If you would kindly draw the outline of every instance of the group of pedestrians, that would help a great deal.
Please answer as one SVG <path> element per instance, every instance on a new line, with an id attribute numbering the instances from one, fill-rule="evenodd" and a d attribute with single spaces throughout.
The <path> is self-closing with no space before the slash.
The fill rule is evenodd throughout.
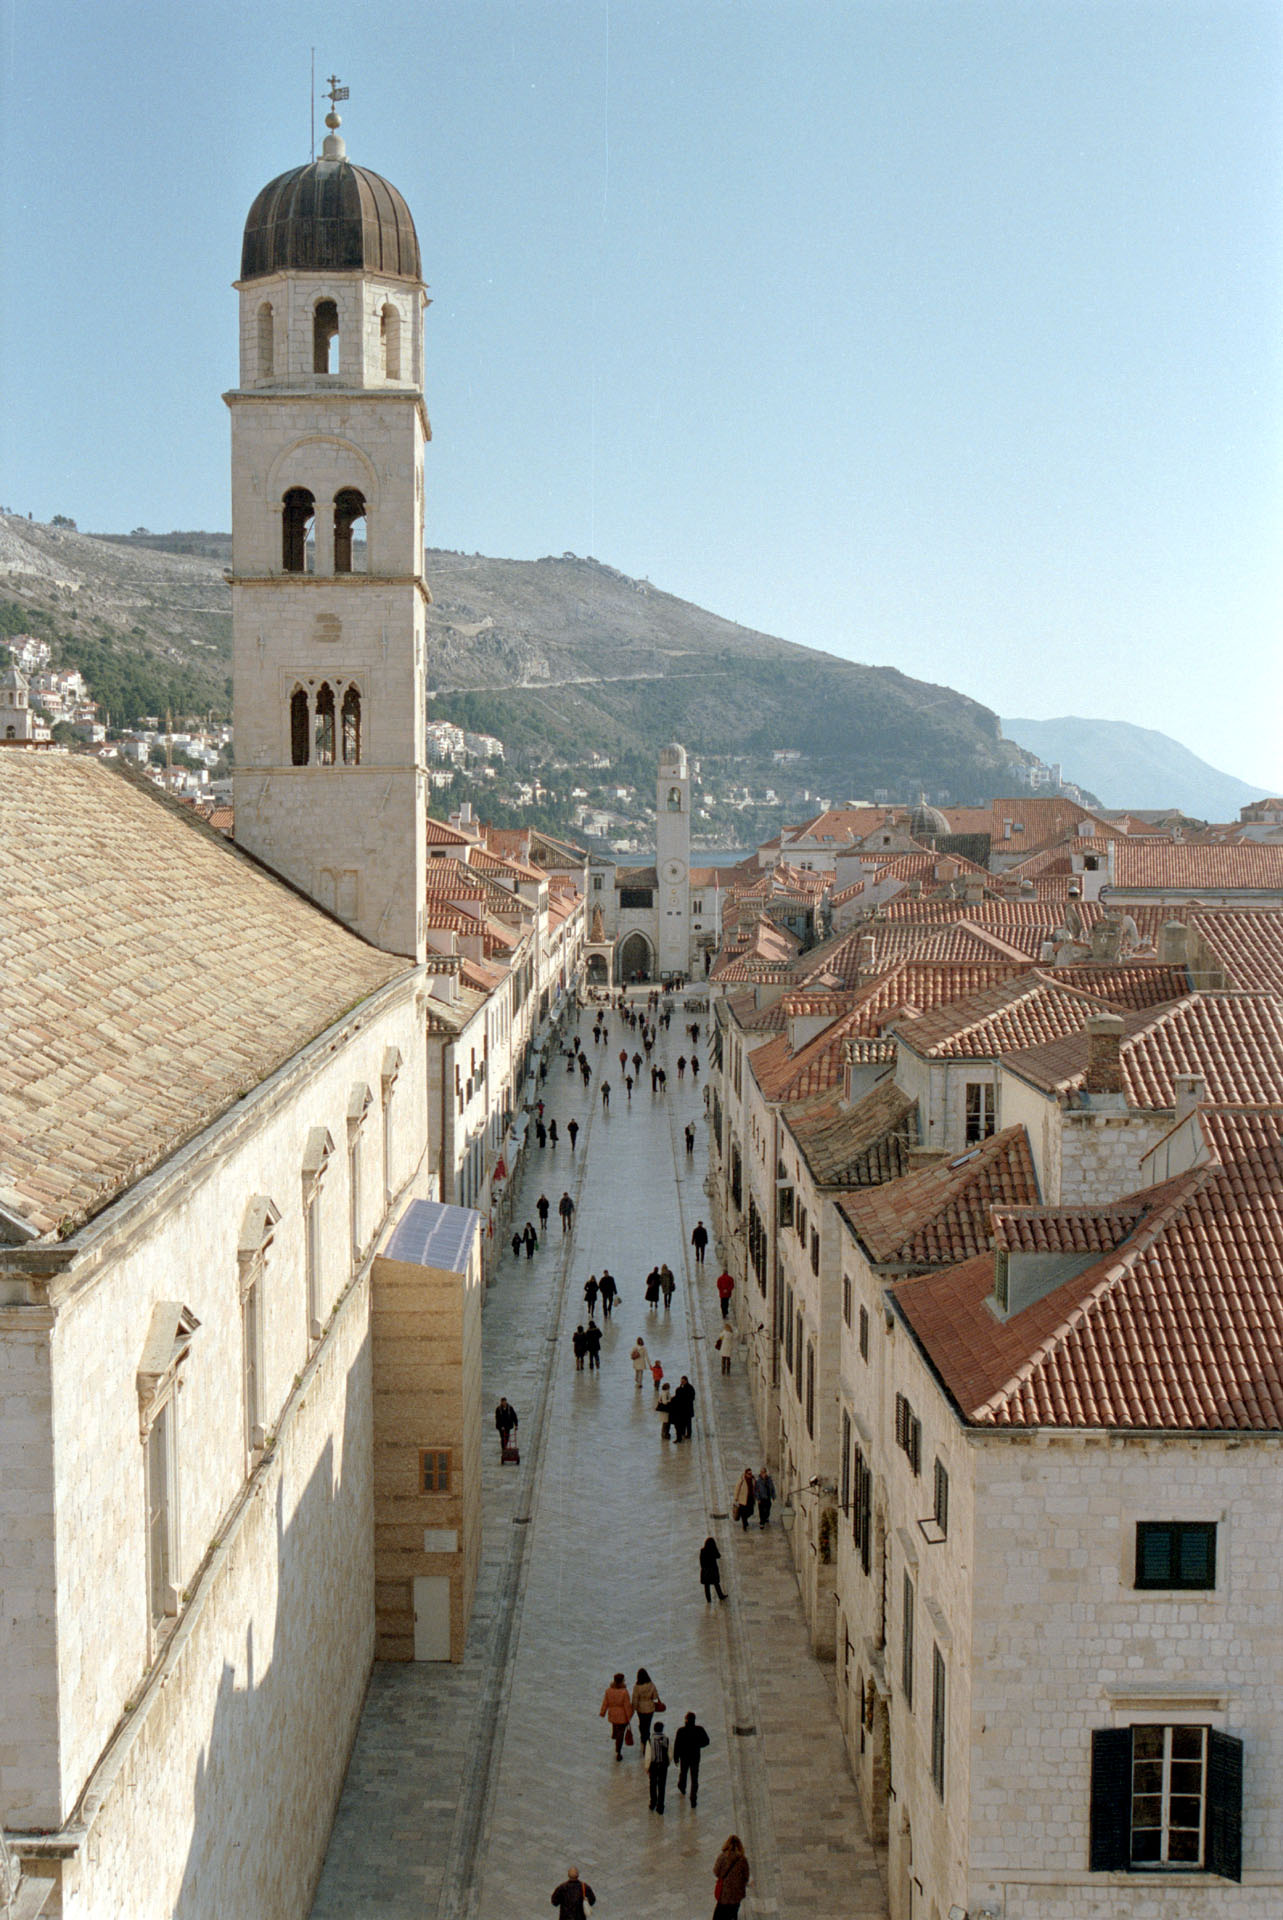
<path id="1" fill-rule="evenodd" d="M 739 1520 L 744 1532 L 748 1531 L 751 1520 L 756 1513 L 761 1531 L 768 1525 L 776 1491 L 775 1484 L 765 1465 L 755 1475 L 751 1468 L 746 1466 L 736 1486 L 733 1497 L 732 1518 Z"/>

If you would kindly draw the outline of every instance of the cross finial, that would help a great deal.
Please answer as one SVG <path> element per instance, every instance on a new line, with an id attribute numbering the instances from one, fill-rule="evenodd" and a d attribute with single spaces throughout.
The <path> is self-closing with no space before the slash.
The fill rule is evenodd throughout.
<path id="1" fill-rule="evenodd" d="M 349 89 L 345 86 L 340 86 L 337 75 L 331 74 L 328 78 L 328 93 L 324 96 L 330 99 L 332 110 L 341 101 L 347 100 L 349 96 Z"/>
<path id="2" fill-rule="evenodd" d="M 342 160 L 345 156 L 345 146 L 338 132 L 342 120 L 336 110 L 337 104 L 349 98 L 349 89 L 339 84 L 337 75 L 331 74 L 328 79 L 328 91 L 322 95 L 330 100 L 330 110 L 325 117 L 325 125 L 328 130 L 323 146 L 323 157 L 328 160 Z"/>

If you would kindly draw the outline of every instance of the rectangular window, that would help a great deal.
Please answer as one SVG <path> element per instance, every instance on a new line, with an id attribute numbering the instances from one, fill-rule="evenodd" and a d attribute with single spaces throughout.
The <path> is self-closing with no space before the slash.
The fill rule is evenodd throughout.
<path id="1" fill-rule="evenodd" d="M 798 1310 L 795 1315 L 795 1352 L 796 1356 L 795 1391 L 799 1401 L 802 1397 L 803 1387 L 803 1354 L 804 1326 L 802 1313 Z"/>
<path id="2" fill-rule="evenodd" d="M 260 1281 L 257 1276 L 244 1289 L 242 1297 L 243 1346 L 243 1384 L 246 1453 L 252 1456 L 265 1444 L 262 1411 L 262 1322 L 260 1292 Z"/>
<path id="3" fill-rule="evenodd" d="M 841 1505 L 844 1515 L 849 1511 L 851 1495 L 851 1426 L 849 1414 L 844 1407 L 841 1418 L 841 1468 L 840 1491 Z"/>
<path id="4" fill-rule="evenodd" d="M 791 1373 L 794 1367 L 794 1323 L 792 1307 L 792 1289 L 785 1287 L 784 1292 L 784 1312 L 785 1360 L 787 1369 Z"/>
<path id="5" fill-rule="evenodd" d="M 869 1355 L 869 1316 L 866 1308 L 862 1305 L 859 1309 L 858 1322 L 858 1342 L 860 1357 L 867 1363 Z"/>
<path id="6" fill-rule="evenodd" d="M 145 1463 L 148 1526 L 147 1531 L 148 1590 L 152 1624 L 156 1626 L 176 1612 L 176 1597 L 173 1584 L 173 1518 L 176 1508 L 174 1489 L 173 1402 L 170 1398 L 157 1410 L 146 1441 Z"/>
<path id="7" fill-rule="evenodd" d="M 914 1632 L 915 1592 L 911 1578 L 907 1572 L 903 1575 L 902 1606 L 902 1640 L 901 1681 L 907 1707 L 911 1709 L 913 1705 L 914 1661 Z"/>
<path id="8" fill-rule="evenodd" d="M 621 910 L 647 910 L 653 907 L 653 890 L 648 888 L 624 887 L 619 890 L 619 905 Z"/>
<path id="9" fill-rule="evenodd" d="M 820 1236 L 816 1229 L 812 1228 L 810 1238 L 810 1261 L 813 1274 L 818 1275 L 820 1267 Z"/>
<path id="10" fill-rule="evenodd" d="M 903 1394 L 897 1392 L 895 1404 L 895 1442 L 905 1454 L 915 1477 L 920 1473 L 921 1449 L 921 1422 L 914 1414 L 910 1404 Z"/>
<path id="11" fill-rule="evenodd" d="M 1210 1590 L 1216 1586 L 1216 1522 L 1140 1522 L 1136 1530 L 1136 1561 L 1135 1584 L 1138 1589 L 1169 1590 Z"/>
<path id="12" fill-rule="evenodd" d="M 807 1242 L 808 1222 L 808 1212 L 804 1206 L 797 1205 L 795 1223 L 797 1235 L 804 1248 Z"/>
<path id="13" fill-rule="evenodd" d="M 938 1457 L 934 1465 L 933 1517 L 943 1537 L 948 1535 L 949 1482 L 948 1473 Z"/>
<path id="14" fill-rule="evenodd" d="M 844 1325 L 849 1329 L 852 1325 L 852 1317 L 853 1295 L 852 1283 L 849 1275 L 844 1274 L 842 1284 L 842 1316 Z"/>
<path id="15" fill-rule="evenodd" d="M 793 1224 L 794 1212 L 794 1190 L 792 1186 L 777 1187 L 777 1225 L 785 1229 Z"/>
<path id="16" fill-rule="evenodd" d="M 865 1460 L 862 1450 L 857 1446 L 854 1453 L 853 1518 L 853 1537 L 863 1573 L 867 1576 L 871 1571 L 872 1554 L 872 1472 Z"/>
<path id="17" fill-rule="evenodd" d="M 965 1144 L 976 1144 L 992 1136 L 995 1130 L 995 1090 L 992 1084 L 987 1082 L 967 1082 L 965 1089 Z"/>
<path id="18" fill-rule="evenodd" d="M 940 1797 L 944 1798 L 945 1767 L 946 1671 L 943 1657 L 938 1644 L 933 1650 L 931 1765 L 933 1782 Z"/>
<path id="19" fill-rule="evenodd" d="M 353 1265 L 359 1260 L 360 1250 L 361 1193 L 361 1138 L 357 1135 L 352 1138 L 349 1147 L 349 1215 L 351 1250 Z"/>
<path id="20" fill-rule="evenodd" d="M 805 1417 L 808 1436 L 813 1439 L 815 1432 L 815 1349 L 813 1343 L 808 1343 L 806 1350 Z"/>
<path id="21" fill-rule="evenodd" d="M 309 1336 L 314 1339 L 321 1335 L 324 1319 L 321 1278 L 322 1265 L 321 1244 L 320 1190 L 318 1186 L 313 1189 L 306 1202 L 304 1211 L 306 1295 Z"/>
<path id="22" fill-rule="evenodd" d="M 1207 1729 L 1199 1726 L 1133 1726 L 1132 1735 L 1131 1859 L 1135 1865 L 1199 1867 L 1203 1862 L 1203 1848 Z"/>
<path id="23" fill-rule="evenodd" d="M 419 1451 L 419 1490 L 424 1493 L 446 1493 L 450 1492 L 452 1455 L 449 1450 L 432 1449 Z"/>

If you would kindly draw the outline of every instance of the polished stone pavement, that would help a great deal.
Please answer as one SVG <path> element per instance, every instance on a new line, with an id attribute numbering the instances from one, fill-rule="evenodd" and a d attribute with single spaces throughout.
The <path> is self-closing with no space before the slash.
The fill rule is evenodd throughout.
<path id="1" fill-rule="evenodd" d="M 514 1219 L 522 1225 L 542 1190 L 553 1204 L 549 1235 L 532 1262 L 503 1257 L 487 1295 L 483 1319 L 485 1438 L 483 1559 L 466 1656 L 461 1665 L 376 1665 L 311 1920 L 514 1920 L 549 1911 L 549 1894 L 573 1861 L 593 1886 L 602 1918 L 681 1920 L 713 1911 L 713 1858 L 732 1828 L 743 1837 L 754 1873 L 744 1920 L 880 1920 L 886 1911 L 879 1856 L 866 1840 L 835 1715 L 831 1670 L 811 1658 L 789 1557 L 778 1527 L 746 1533 L 729 1521 L 730 1491 L 743 1465 L 762 1459 L 742 1364 L 723 1379 L 711 1346 L 719 1324 L 714 1247 L 699 1270 L 688 1241 L 697 1217 L 707 1219 L 703 1081 L 677 1080 L 676 1055 L 689 1050 L 680 1005 L 655 1057 L 667 1067 L 667 1093 L 625 1096 L 617 1051 L 635 1036 L 611 1013 L 607 1043 L 594 1046 L 588 1009 L 578 1027 L 596 1069 L 590 1093 L 553 1053 L 544 1096 L 562 1131 L 558 1149 L 530 1147 L 518 1181 Z M 671 1770 L 664 1818 L 651 1814 L 636 1747 L 617 1765 L 598 1705 L 613 1670 L 647 1666 L 665 1699 L 670 1736 L 691 1708 L 709 1732 L 696 1811 L 680 1796 Z M 640 1331 L 673 1384 L 686 1372 L 699 1396 L 693 1445 L 664 1443 L 650 1385 L 637 1391 L 627 1353 Z M 624 1296 L 605 1328 L 600 1373 L 576 1372 L 569 1337 L 583 1315 L 582 1282 L 608 1264 Z M 501 1392 L 520 1410 L 521 1467 L 501 1468 L 489 1413 Z M 697 1550 L 710 1532 L 721 1547 L 726 1604 L 706 1605 L 698 1580 Z M 645 1271 L 665 1258 L 679 1280 L 671 1312 L 648 1310 L 641 1296 Z M 567 1187 L 578 1202 L 574 1234 L 561 1236 L 555 1205 Z M 564 1132 L 572 1113 L 583 1127 L 573 1157 Z M 682 1128 L 699 1120 L 695 1155 L 686 1157 Z M 609 1112 L 597 1092 L 603 1076 L 612 1084 Z"/>

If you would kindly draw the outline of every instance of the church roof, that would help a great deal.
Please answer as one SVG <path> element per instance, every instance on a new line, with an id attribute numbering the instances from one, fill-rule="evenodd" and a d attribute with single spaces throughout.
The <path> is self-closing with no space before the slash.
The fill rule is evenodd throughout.
<path id="1" fill-rule="evenodd" d="M 422 279 L 418 241 L 412 217 L 403 196 L 382 177 L 343 158 L 323 158 L 281 174 L 261 190 L 249 211 L 243 237 L 241 280 L 245 281 L 287 270 L 322 271 L 365 271 L 418 283 Z"/>
<path id="2" fill-rule="evenodd" d="M 81 1224 L 164 1160 L 348 1011 L 406 970 L 409 962 L 374 950 L 151 788 L 83 756 L 0 754 L 0 1204 L 40 1236 Z"/>

